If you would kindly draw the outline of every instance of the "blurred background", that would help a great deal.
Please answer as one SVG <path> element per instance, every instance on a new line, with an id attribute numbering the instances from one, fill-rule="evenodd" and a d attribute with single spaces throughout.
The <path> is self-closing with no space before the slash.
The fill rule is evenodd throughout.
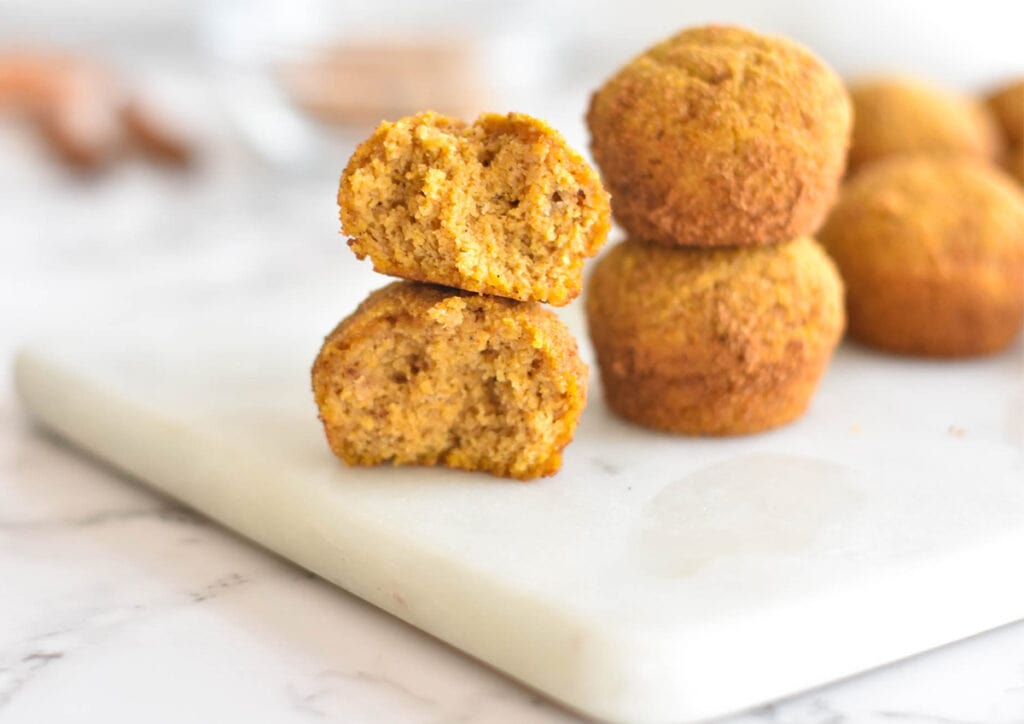
<path id="1" fill-rule="evenodd" d="M 681 2 L 633 0 L 627 3 L 470 0 L 252 0 L 0 0 L 0 358 L 6 362 L 17 342 L 51 331 L 131 315 L 172 314 L 230 300 L 290 300 L 299 304 L 307 289 L 355 285 L 368 289 L 384 283 L 348 253 L 337 231 L 336 180 L 354 146 L 381 120 L 428 108 L 471 118 L 483 110 L 525 112 L 546 118 L 583 152 L 588 142 L 582 118 L 591 91 L 632 55 L 686 25 L 725 21 L 795 38 L 814 50 L 847 78 L 896 71 L 975 94 L 1024 71 L 1024 4 L 1018 0 L 859 2 L 718 0 Z M 326 309 L 323 318 L 336 321 L 350 309 Z M 242 316 L 238 324 L 259 325 L 259 320 Z"/>

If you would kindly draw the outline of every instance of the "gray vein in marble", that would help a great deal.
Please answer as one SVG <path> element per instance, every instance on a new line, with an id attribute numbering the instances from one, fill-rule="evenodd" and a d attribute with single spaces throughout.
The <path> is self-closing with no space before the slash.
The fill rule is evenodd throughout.
<path id="1" fill-rule="evenodd" d="M 66 528 L 87 528 L 146 520 L 151 520 L 168 523 L 207 526 L 206 522 L 195 514 L 181 506 L 169 503 L 158 507 L 149 506 L 138 508 L 110 509 L 92 512 L 84 515 L 53 518 L 23 519 L 0 519 L 0 531 L 41 531 Z"/>
<path id="2" fill-rule="evenodd" d="M 110 630 L 138 617 L 140 613 L 157 613 L 166 606 L 153 608 L 137 604 L 132 606 L 83 611 L 74 620 L 40 634 L 33 635 L 8 648 L 4 661 L 0 662 L 0 709 L 10 703 L 19 691 L 48 667 L 69 656 L 72 651 L 85 643 L 79 637 L 96 630 Z M 71 520 L 78 521 L 78 525 L 101 525 L 114 520 L 136 520 L 141 518 L 178 521 L 205 525 L 202 520 L 175 506 L 164 506 L 155 509 L 104 511 L 107 515 L 95 514 Z M 185 593 L 185 599 L 197 603 L 207 601 L 250 582 L 249 578 L 237 573 L 230 573 L 216 579 L 204 587 Z M 51 527 L 70 524 L 68 519 L 60 521 L 34 521 Z M 177 597 L 173 605 L 181 604 L 182 598 Z"/>
<path id="3" fill-rule="evenodd" d="M 510 687 L 479 692 L 466 698 L 456 711 L 449 714 L 444 714 L 430 721 L 430 724 L 471 724 L 500 701 L 513 701 L 521 705 L 525 704 L 535 710 L 548 710 L 561 721 L 577 721 L 577 717 L 566 710 L 561 709 L 551 702 L 528 690 L 519 691 Z"/>
<path id="4" fill-rule="evenodd" d="M 66 652 L 47 646 L 47 641 L 67 633 L 72 629 L 68 628 L 31 638 L 27 643 L 31 644 L 28 652 L 19 656 L 15 654 L 13 663 L 0 667 L 0 709 L 10 703 L 18 692 L 35 676 L 45 668 L 64 658 Z"/>
<path id="5" fill-rule="evenodd" d="M 985 724 L 984 722 L 973 720 L 953 718 L 915 712 L 905 711 L 880 710 L 876 712 L 877 715 L 888 720 L 898 722 L 905 722 L 908 724 Z"/>
<path id="6" fill-rule="evenodd" d="M 349 720 L 343 715 L 350 712 L 339 710 L 339 706 L 350 699 L 351 694 L 343 689 L 349 684 L 364 690 L 379 692 L 381 697 L 418 711 L 417 720 L 433 724 L 469 724 L 500 701 L 508 700 L 527 705 L 535 709 L 549 709 L 559 720 L 572 718 L 533 692 L 525 692 L 517 688 L 503 686 L 490 688 L 476 692 L 456 702 L 444 701 L 418 692 L 386 675 L 363 668 L 349 672 L 336 669 L 328 669 L 318 672 L 306 683 L 290 682 L 286 687 L 286 694 L 294 709 L 321 718 Z"/>
<path id="7" fill-rule="evenodd" d="M 752 710 L 741 716 L 745 719 L 749 717 L 763 718 L 767 722 L 777 722 L 781 724 L 841 724 L 847 720 L 846 716 L 840 712 L 833 709 L 828 702 L 819 698 L 814 698 L 809 701 L 791 700 L 772 703 Z"/>
<path id="8" fill-rule="evenodd" d="M 226 591 L 250 583 L 249 579 L 237 573 L 231 573 L 217 579 L 203 588 L 189 593 L 189 596 L 193 602 L 199 603 L 213 598 Z"/>
<path id="9" fill-rule="evenodd" d="M 431 705 L 437 704 L 435 700 L 415 693 L 406 687 L 389 678 L 367 670 L 359 669 L 350 674 L 346 674 L 332 670 L 324 671 L 324 676 L 338 676 L 375 685 L 379 685 L 392 690 L 404 697 L 420 704 Z"/>

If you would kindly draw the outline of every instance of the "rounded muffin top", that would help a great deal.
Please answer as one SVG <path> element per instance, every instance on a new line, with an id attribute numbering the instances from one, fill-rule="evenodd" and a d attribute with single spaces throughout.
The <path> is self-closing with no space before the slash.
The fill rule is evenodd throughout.
<path id="1" fill-rule="evenodd" d="M 612 195 L 614 215 L 632 237 L 674 245 L 730 245 L 779 242 L 813 232 L 823 219 L 843 172 L 851 122 L 851 107 L 842 83 L 836 74 L 809 51 L 795 43 L 734 27 L 708 26 L 686 30 L 652 47 L 622 68 L 593 95 L 587 118 L 593 137 L 592 150 Z"/>
<path id="2" fill-rule="evenodd" d="M 358 257 L 370 256 L 377 272 L 522 300 L 566 304 L 580 292 L 583 261 L 602 247 L 610 227 L 609 199 L 595 171 L 547 123 L 523 114 L 484 114 L 471 124 L 427 111 L 393 123 L 385 122 L 356 149 L 341 177 L 338 196 L 343 233 L 351 237 L 349 244 Z"/>
<path id="3" fill-rule="evenodd" d="M 995 158 L 1002 145 L 991 113 L 982 105 L 970 99 L 914 80 L 901 78 L 882 78 L 852 84 L 850 90 L 856 112 L 849 162 L 851 169 L 891 155 L 925 153 L 970 156 L 990 160 Z"/>
<path id="4" fill-rule="evenodd" d="M 1002 128 L 1004 135 L 1011 144 L 1024 144 L 1024 77 L 1004 85 L 988 96 L 987 104 Z"/>
<path id="5" fill-rule="evenodd" d="M 899 273 L 914 270 L 937 275 L 952 273 L 967 264 L 997 264 L 1010 259 L 1024 261 L 1024 196 L 1011 179 L 990 164 L 965 158 L 920 155 L 896 157 L 870 165 L 848 182 L 819 237 L 844 268 L 866 264 Z"/>

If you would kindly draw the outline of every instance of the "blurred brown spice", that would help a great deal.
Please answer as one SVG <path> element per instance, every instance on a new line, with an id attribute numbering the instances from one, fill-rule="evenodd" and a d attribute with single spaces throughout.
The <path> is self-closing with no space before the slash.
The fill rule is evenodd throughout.
<path id="1" fill-rule="evenodd" d="M 111 69 L 92 60 L 53 53 L 23 51 L 0 54 L 0 107 L 26 115 L 33 121 L 56 156 L 68 166 L 83 171 L 99 170 L 134 149 L 163 165 L 186 166 L 194 157 L 192 146 L 161 111 L 127 90 L 118 75 Z"/>
<path id="2" fill-rule="evenodd" d="M 472 43 L 457 39 L 445 40 L 355 43 L 328 47 L 304 60 L 281 66 L 279 78 L 286 92 L 297 105 L 311 116 L 329 125 L 364 127 L 374 126 L 384 119 L 394 120 L 427 108 L 455 117 L 473 117 L 485 108 L 487 96 L 483 80 L 477 70 Z"/>

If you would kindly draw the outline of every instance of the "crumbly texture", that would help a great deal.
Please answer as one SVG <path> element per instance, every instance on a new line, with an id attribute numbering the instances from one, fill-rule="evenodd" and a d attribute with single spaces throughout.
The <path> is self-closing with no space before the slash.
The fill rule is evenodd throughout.
<path id="1" fill-rule="evenodd" d="M 328 441 L 332 451 L 350 465 L 400 464 L 441 465 L 522 479 L 554 474 L 561 466 L 561 451 L 571 440 L 586 399 L 587 369 L 579 357 L 575 340 L 555 314 L 536 303 L 524 303 L 413 282 L 395 282 L 373 293 L 327 337 L 312 369 L 313 390 Z"/>
<path id="2" fill-rule="evenodd" d="M 777 243 L 813 232 L 823 220 L 836 195 L 838 183 L 843 174 L 851 124 L 851 105 L 839 76 L 806 49 L 787 40 L 759 35 L 736 27 L 707 26 L 687 30 L 651 48 L 621 69 L 593 95 L 587 116 L 594 157 L 610 192 L 615 219 L 633 238 L 673 245 L 717 246 Z"/>
<path id="3" fill-rule="evenodd" d="M 923 156 L 893 158 L 867 167 L 848 183 L 819 237 L 837 263 L 845 280 L 851 335 L 870 345 L 902 354 L 947 357 L 987 354 L 1005 348 L 1017 333 L 1024 318 L 1024 193 L 1010 178 L 987 163 L 956 158 Z"/>
<path id="4" fill-rule="evenodd" d="M 1006 84 L 989 95 L 987 99 L 987 105 L 999 124 L 1008 143 L 1015 144 L 1019 147 L 1024 141 L 1024 77 Z"/>
<path id="5" fill-rule="evenodd" d="M 354 153 L 342 175 L 338 195 L 342 231 L 350 237 L 349 245 L 359 258 L 371 257 L 376 272 L 516 299 L 565 305 L 581 291 L 583 262 L 602 247 L 610 227 L 610 201 L 595 171 L 546 123 L 522 114 L 484 114 L 471 125 L 429 111 L 393 123 L 385 122 Z"/>
<path id="6" fill-rule="evenodd" d="M 851 85 L 850 90 L 854 105 L 854 129 L 848 162 L 851 172 L 868 163 L 893 155 L 925 153 L 940 155 L 955 155 L 994 160 L 999 156 L 1002 144 L 994 118 L 985 106 L 971 99 L 912 80 L 897 78 L 887 78 L 867 81 Z"/>
<path id="7" fill-rule="evenodd" d="M 780 245 L 715 249 L 677 249 L 631 240 L 614 247 L 596 263 L 588 289 L 585 308 L 609 408 L 628 419 L 651 428 L 686 434 L 726 435 L 758 432 L 787 423 L 803 414 L 844 328 L 842 283 L 833 264 L 813 240 L 801 238 Z"/>

